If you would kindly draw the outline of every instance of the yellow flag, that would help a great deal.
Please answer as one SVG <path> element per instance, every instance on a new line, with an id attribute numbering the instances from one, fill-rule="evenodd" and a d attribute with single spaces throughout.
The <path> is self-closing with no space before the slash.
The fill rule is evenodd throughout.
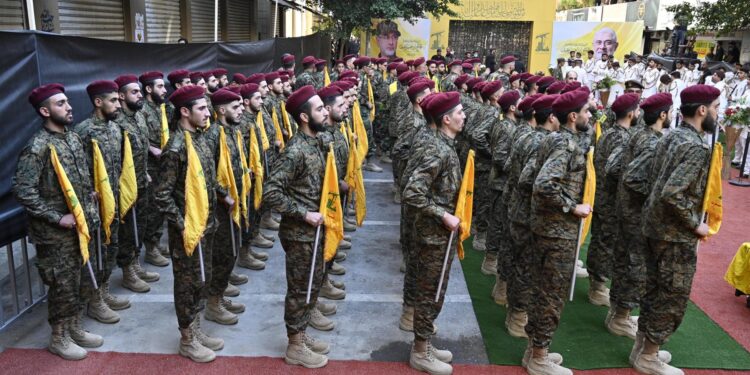
<path id="1" fill-rule="evenodd" d="M 265 129 L 264 122 L 262 114 L 262 110 L 258 112 L 256 119 L 256 124 L 258 127 L 260 131 L 261 135 L 261 141 L 262 149 L 264 152 L 268 150 L 270 146 L 268 137 Z"/>
<path id="2" fill-rule="evenodd" d="M 707 223 L 709 227 L 709 237 L 717 233 L 721 226 L 723 210 L 722 203 L 722 189 L 721 174 L 723 155 L 723 148 L 721 144 L 716 142 L 714 146 L 709 169 L 708 180 L 705 191 L 702 210 L 707 214 Z"/>
<path id="3" fill-rule="evenodd" d="M 250 225 L 249 221 L 248 198 L 251 185 L 250 170 L 244 150 L 243 141 L 243 137 L 240 131 L 236 129 L 235 137 L 236 135 L 236 142 L 240 156 L 240 160 L 242 171 L 242 179 L 241 177 L 242 185 L 240 195 L 240 204 L 242 216 L 246 222 L 246 227 Z M 249 130 L 253 133 L 253 129 Z"/>
<path id="4" fill-rule="evenodd" d="M 264 176 L 264 170 L 261 163 L 261 154 L 255 130 L 256 129 L 250 128 L 249 163 L 249 167 L 253 173 L 255 182 L 254 197 L 254 209 L 259 210 L 262 198 L 262 190 L 263 186 L 262 184 Z"/>
<path id="5" fill-rule="evenodd" d="M 596 175 L 593 162 L 594 156 L 594 148 L 592 145 L 587 153 L 586 158 L 586 176 L 583 189 L 583 199 L 582 204 L 589 204 L 593 209 L 594 205 L 594 202 L 596 186 Z M 583 239 L 585 239 L 589 232 L 593 215 L 590 214 L 584 219 L 581 239 L 581 245 L 584 243 Z"/>
<path id="6" fill-rule="evenodd" d="M 272 116 L 272 120 L 275 132 L 276 139 L 280 141 L 281 143 L 280 149 L 283 149 L 285 144 L 283 135 L 279 122 L 276 109 L 274 107 L 273 109 Z"/>
<path id="7" fill-rule="evenodd" d="M 598 141 L 602 134 L 601 122 L 597 121 L 595 124 L 595 140 Z"/>
<path id="8" fill-rule="evenodd" d="M 240 223 L 240 199 L 231 161 L 232 160 L 231 153 L 227 144 L 227 138 L 223 126 L 219 126 L 219 158 L 216 172 L 217 176 L 217 183 L 228 191 L 230 197 L 234 200 L 235 204 L 232 209 L 231 213 L 232 219 L 239 227 Z"/>
<path id="9" fill-rule="evenodd" d="M 324 86 L 326 86 L 330 85 L 331 82 L 330 77 L 327 66 L 325 66 L 324 69 Z"/>
<path id="10" fill-rule="evenodd" d="M 360 159 L 363 160 L 367 154 L 368 148 L 369 147 L 368 142 L 367 134 L 361 114 L 361 112 L 358 100 L 355 100 L 352 113 L 354 126 L 354 131 L 357 137 L 357 148 L 360 155 Z"/>
<path id="11" fill-rule="evenodd" d="M 96 140 L 92 138 L 93 158 L 94 184 L 94 188 L 99 197 L 99 207 L 101 220 L 105 235 L 105 244 L 110 244 L 111 232 L 110 226 L 115 217 L 115 201 L 113 192 L 110 183 L 103 156 Z"/>
<path id="12" fill-rule="evenodd" d="M 187 160 L 187 166 L 185 182 L 185 206 L 183 240 L 183 244 L 187 255 L 191 257 L 203 234 L 207 225 L 209 206 L 207 188 L 203 169 L 198 156 L 194 148 L 191 135 L 188 131 L 184 131 L 186 144 Z"/>
<path id="13" fill-rule="evenodd" d="M 396 80 L 389 85 L 389 94 L 392 95 L 397 91 L 398 87 L 398 83 Z"/>
<path id="14" fill-rule="evenodd" d="M 160 147 L 163 149 L 167 143 L 169 138 L 169 134 L 168 121 L 166 111 L 166 106 L 163 102 L 160 106 L 161 112 L 161 136 Z"/>
<path id="15" fill-rule="evenodd" d="M 123 131 L 123 138 L 122 169 L 119 179 L 119 197 L 120 219 L 122 221 L 137 199 L 138 191 L 135 168 L 130 140 L 128 131 Z"/>
<path id="16" fill-rule="evenodd" d="M 385 71 L 382 71 L 382 78 L 384 81 L 387 80 L 387 70 L 383 70 Z"/>
<path id="17" fill-rule="evenodd" d="M 742 244 L 735 255 L 726 272 L 724 278 L 728 283 L 736 289 L 746 294 L 750 293 L 750 241 Z"/>
<path id="18" fill-rule="evenodd" d="M 347 164 L 347 176 L 346 181 L 349 186 L 350 198 L 354 198 L 355 208 L 355 214 L 357 225 L 361 226 L 367 213 L 366 202 L 366 196 L 363 179 L 362 168 L 362 159 L 355 147 L 350 147 L 350 152 Z M 353 133 L 349 129 L 348 133 L 350 144 L 355 144 Z"/>
<path id="19" fill-rule="evenodd" d="M 371 81 L 368 76 L 367 81 L 367 85 L 368 101 L 371 107 L 369 117 L 371 122 L 372 120 L 373 122 L 375 115 L 375 105 L 374 94 L 372 86 Z"/>
<path id="20" fill-rule="evenodd" d="M 211 127 L 211 123 L 209 118 L 207 118 L 206 121 L 206 125 L 204 129 L 203 130 L 203 131 L 207 130 Z"/>
<path id="21" fill-rule="evenodd" d="M 339 244 L 343 238 L 343 212 L 341 204 L 335 158 L 332 145 L 331 143 L 327 158 L 319 211 L 323 217 L 325 229 L 324 260 L 327 262 L 333 259 L 336 253 Z"/>
<path id="22" fill-rule="evenodd" d="M 474 172 L 474 162 L 475 154 L 474 150 L 470 150 L 467 159 L 461 183 L 454 215 L 460 220 L 458 238 L 458 256 L 461 261 L 464 257 L 463 241 L 467 239 L 470 235 L 471 229 L 471 223 L 473 208 Z"/>
<path id="23" fill-rule="evenodd" d="M 293 134 L 293 131 L 290 119 L 287 111 L 286 110 L 285 101 L 281 100 L 281 113 L 283 121 L 284 126 L 287 131 L 288 137 L 291 138 Z"/>
<path id="24" fill-rule="evenodd" d="M 87 264 L 89 257 L 88 246 L 91 238 L 89 232 L 85 216 L 83 210 L 71 183 L 68 178 L 64 169 L 60 162 L 54 146 L 50 144 L 51 163 L 57 175 L 58 181 L 65 196 L 67 206 L 75 218 L 76 226 L 76 230 L 78 235 L 80 251 L 83 259 L 83 264 Z"/>
<path id="25" fill-rule="evenodd" d="M 435 86 L 435 92 L 440 92 L 440 83 L 437 75 L 436 75 L 432 77 L 432 81 L 434 82 Z"/>

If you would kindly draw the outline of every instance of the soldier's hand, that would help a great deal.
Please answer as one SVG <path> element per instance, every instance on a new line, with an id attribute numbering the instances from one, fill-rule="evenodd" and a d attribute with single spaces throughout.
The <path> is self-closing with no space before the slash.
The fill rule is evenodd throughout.
<path id="1" fill-rule="evenodd" d="M 697 236 L 701 238 L 704 238 L 708 236 L 709 232 L 709 226 L 705 223 L 701 223 L 694 231 Z"/>
<path id="2" fill-rule="evenodd" d="M 98 203 L 99 201 L 99 196 L 98 192 L 94 191 L 90 193 L 90 195 L 93 200 Z"/>
<path id="3" fill-rule="evenodd" d="M 231 197 L 232 196 L 225 196 L 223 200 L 224 203 L 228 208 L 232 208 L 234 206 L 235 202 Z"/>
<path id="4" fill-rule="evenodd" d="M 274 143 L 276 146 L 277 147 L 281 147 L 281 141 L 279 140 L 275 140 Z"/>
<path id="5" fill-rule="evenodd" d="M 453 215 L 446 212 L 443 214 L 442 221 L 444 226 L 451 231 L 455 231 L 458 229 L 460 222 L 459 218 Z"/>
<path id="6" fill-rule="evenodd" d="M 590 205 L 588 204 L 579 204 L 577 205 L 576 205 L 573 211 L 574 215 L 580 218 L 585 218 L 589 215 L 591 214 L 592 210 Z"/>
<path id="7" fill-rule="evenodd" d="M 146 176 L 147 182 L 150 183 L 152 182 L 152 178 L 151 177 L 147 172 Z"/>
<path id="8" fill-rule="evenodd" d="M 349 191 L 349 186 L 346 182 L 342 181 L 339 181 L 339 188 L 341 193 L 344 193 Z"/>
<path id="9" fill-rule="evenodd" d="M 60 220 L 58 224 L 59 226 L 67 229 L 71 229 L 75 228 L 76 223 L 75 218 L 73 214 L 65 214 Z"/>
<path id="10" fill-rule="evenodd" d="M 160 157 L 162 150 L 159 148 L 153 146 L 149 146 L 149 150 L 153 156 L 154 155 L 156 157 Z"/>
<path id="11" fill-rule="evenodd" d="M 317 227 L 323 224 L 323 216 L 318 212 L 307 212 L 305 215 L 304 219 L 308 224 L 312 226 Z"/>

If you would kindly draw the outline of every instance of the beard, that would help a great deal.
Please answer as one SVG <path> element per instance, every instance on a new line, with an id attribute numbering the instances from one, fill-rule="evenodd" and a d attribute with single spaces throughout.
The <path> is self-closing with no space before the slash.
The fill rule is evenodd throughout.
<path id="1" fill-rule="evenodd" d="M 104 113 L 105 119 L 109 121 L 113 121 L 117 119 L 119 115 L 119 111 L 114 111 L 110 113 Z"/>
<path id="2" fill-rule="evenodd" d="M 514 113 L 517 119 L 519 119 L 523 118 L 523 112 L 519 110 L 516 110 Z"/>
<path id="3" fill-rule="evenodd" d="M 142 109 L 143 105 L 144 105 L 144 101 L 142 99 L 135 102 L 130 102 L 126 101 L 127 108 L 134 112 L 139 110 Z"/>
<path id="4" fill-rule="evenodd" d="M 333 112 L 330 112 L 329 117 L 329 125 L 338 123 L 342 121 L 343 121 L 343 113 L 337 115 Z"/>
<path id="5" fill-rule="evenodd" d="M 50 121 L 55 124 L 63 127 L 70 126 L 73 122 L 72 111 L 68 111 L 64 116 L 59 116 L 53 113 L 50 114 Z M 67 117 L 70 116 L 70 118 Z"/>
<path id="6" fill-rule="evenodd" d="M 228 124 L 231 125 L 235 126 L 240 124 L 239 116 L 237 119 L 229 117 L 226 117 L 225 119 Z"/>
<path id="7" fill-rule="evenodd" d="M 631 127 L 633 127 L 637 125 L 638 121 L 638 117 L 635 117 L 635 116 L 631 119 L 630 126 Z"/>
<path id="8" fill-rule="evenodd" d="M 671 127 L 671 118 L 668 116 L 665 120 L 662 125 L 662 129 L 666 129 Z"/>
<path id="9" fill-rule="evenodd" d="M 716 128 L 716 119 L 715 119 L 711 116 L 707 116 L 703 121 L 701 125 L 703 131 L 709 133 L 713 134 Z"/>
<path id="10" fill-rule="evenodd" d="M 220 88 L 220 86 L 218 84 L 212 87 L 211 85 L 207 86 L 210 93 L 213 93 L 219 90 Z"/>
<path id="11" fill-rule="evenodd" d="M 313 131 L 317 133 L 321 132 L 325 130 L 325 121 L 319 122 L 314 121 L 311 117 L 311 120 L 308 125 L 312 131 Z"/>
<path id="12" fill-rule="evenodd" d="M 588 122 L 584 121 L 581 121 L 580 117 L 576 122 L 575 125 L 576 130 L 580 132 L 586 132 L 590 129 L 589 128 Z"/>
<path id="13" fill-rule="evenodd" d="M 151 98 L 154 104 L 160 105 L 164 103 L 165 103 L 165 97 L 160 95 L 153 94 L 152 93 Z"/>

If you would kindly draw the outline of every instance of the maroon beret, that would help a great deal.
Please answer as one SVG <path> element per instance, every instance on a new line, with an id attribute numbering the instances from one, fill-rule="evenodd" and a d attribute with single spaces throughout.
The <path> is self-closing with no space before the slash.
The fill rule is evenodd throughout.
<path id="1" fill-rule="evenodd" d="M 202 72 L 194 71 L 189 74 L 190 80 L 195 83 L 196 82 L 200 81 L 200 79 L 205 79 L 205 78 Z"/>
<path id="2" fill-rule="evenodd" d="M 282 63 L 285 64 L 290 64 L 294 62 L 295 60 L 295 56 L 290 54 L 289 54 L 282 56 Z"/>
<path id="3" fill-rule="evenodd" d="M 170 82 L 174 84 L 174 83 L 178 83 L 185 79 L 185 78 L 189 78 L 190 71 L 183 69 L 179 69 L 169 73 L 167 77 L 169 81 Z"/>
<path id="4" fill-rule="evenodd" d="M 405 62 L 404 61 L 403 58 L 395 58 L 397 59 L 393 59 L 392 62 L 401 63 Z"/>
<path id="5" fill-rule="evenodd" d="M 31 105 L 36 108 L 43 102 L 52 96 L 65 92 L 64 85 L 57 83 L 52 83 L 37 87 L 30 92 L 28 99 Z"/>
<path id="6" fill-rule="evenodd" d="M 204 78 L 204 79 L 208 80 L 210 76 L 211 77 L 216 77 L 214 73 L 214 70 L 209 70 L 202 73 Z"/>
<path id="7" fill-rule="evenodd" d="M 159 71 L 149 71 L 151 72 L 146 72 L 140 75 L 139 80 L 141 83 L 145 85 L 150 83 L 158 79 L 163 79 L 163 73 Z"/>
<path id="8" fill-rule="evenodd" d="M 615 114 L 619 114 L 624 112 L 630 109 L 634 109 L 639 101 L 639 95 L 633 93 L 629 93 L 617 97 L 613 103 L 611 109 Z"/>
<path id="9" fill-rule="evenodd" d="M 320 67 L 326 65 L 327 61 L 324 59 L 317 59 L 315 63 L 316 67 Z"/>
<path id="10" fill-rule="evenodd" d="M 246 82 L 247 78 L 241 73 L 234 73 L 233 76 L 233 81 L 239 84 L 243 84 Z"/>
<path id="11" fill-rule="evenodd" d="M 486 85 L 490 82 L 486 81 L 480 81 L 475 84 L 472 90 L 474 92 L 481 92 L 481 91 L 484 87 Z"/>
<path id="12" fill-rule="evenodd" d="M 242 100 L 241 96 L 225 88 L 222 88 L 213 93 L 211 97 L 211 101 L 214 106 L 218 106 L 236 101 Z"/>
<path id="13" fill-rule="evenodd" d="M 238 95 L 241 95 L 241 87 L 239 86 L 229 86 L 224 88 L 224 89 L 228 90 Z"/>
<path id="14" fill-rule="evenodd" d="M 467 79 L 466 84 L 468 89 L 471 90 L 473 89 L 476 84 L 483 81 L 484 80 L 480 77 L 471 77 Z"/>
<path id="15" fill-rule="evenodd" d="M 398 63 L 392 62 L 387 65 L 387 70 L 389 71 L 397 69 Z"/>
<path id="16" fill-rule="evenodd" d="M 280 73 L 279 71 L 279 78 L 280 78 L 282 83 L 289 82 L 290 78 L 290 76 L 289 72 L 285 71 L 281 71 Z"/>
<path id="17" fill-rule="evenodd" d="M 555 112 L 561 113 L 570 111 L 575 110 L 581 108 L 588 103 L 589 94 L 584 91 L 580 90 L 575 90 L 559 96 L 552 104 L 552 107 Z"/>
<path id="18" fill-rule="evenodd" d="M 563 94 L 577 89 L 581 87 L 581 83 L 578 81 L 573 81 L 571 82 L 566 84 L 564 88 L 562 89 L 561 93 Z"/>
<path id="19" fill-rule="evenodd" d="M 169 98 L 171 103 L 177 108 L 197 99 L 204 98 L 205 92 L 203 88 L 199 86 L 184 86 L 175 91 Z"/>
<path id="20" fill-rule="evenodd" d="M 365 56 L 362 57 L 355 59 L 354 63 L 355 67 L 361 68 L 365 66 L 368 66 L 371 62 L 370 58 Z"/>
<path id="21" fill-rule="evenodd" d="M 343 61 L 346 62 L 351 59 L 357 58 L 355 54 L 350 54 L 345 56 L 344 55 Z"/>
<path id="22" fill-rule="evenodd" d="M 539 98 L 545 94 L 533 94 L 535 95 L 531 95 L 527 96 L 519 103 L 518 108 L 520 111 L 525 112 L 531 109 L 534 102 L 535 101 Z"/>
<path id="23" fill-rule="evenodd" d="M 487 83 L 483 86 L 481 90 L 481 94 L 483 98 L 487 99 L 497 92 L 502 89 L 502 82 L 499 80 L 495 81 L 492 81 Z"/>
<path id="24" fill-rule="evenodd" d="M 408 71 L 408 65 L 403 63 L 398 63 L 396 67 L 397 73 L 400 74 L 404 72 Z"/>
<path id="25" fill-rule="evenodd" d="M 428 115 L 433 118 L 436 118 L 450 111 L 456 107 L 460 104 L 460 94 L 456 92 L 447 92 L 435 94 L 433 98 L 428 102 L 427 109 Z"/>
<path id="26" fill-rule="evenodd" d="M 406 60 L 405 62 L 408 66 L 412 67 L 414 62 L 414 60 L 412 59 L 410 60 Z"/>
<path id="27" fill-rule="evenodd" d="M 409 86 L 407 90 L 407 94 L 410 99 L 414 100 L 417 95 L 430 88 L 429 82 L 433 82 L 429 80 L 420 80 Z"/>
<path id="28" fill-rule="evenodd" d="M 429 60 L 428 60 L 424 63 L 428 65 L 435 64 L 436 64 L 436 61 L 435 61 L 431 59 Z"/>
<path id="29" fill-rule="evenodd" d="M 346 91 L 351 90 L 354 86 L 354 84 L 350 82 L 346 81 L 335 81 L 337 82 L 332 82 L 331 85 L 334 85 L 342 89 L 342 91 Z"/>
<path id="30" fill-rule="evenodd" d="M 425 63 L 425 58 L 423 57 L 419 57 L 413 61 L 412 65 L 415 67 L 417 67 Z"/>
<path id="31" fill-rule="evenodd" d="M 116 82 L 107 80 L 98 80 L 89 84 L 86 89 L 87 92 L 90 97 L 107 93 L 116 92 L 119 90 L 119 86 Z"/>
<path id="32" fill-rule="evenodd" d="M 683 104 L 709 104 L 719 97 L 722 91 L 712 86 L 706 85 L 693 85 L 684 89 L 680 95 L 682 105 Z"/>
<path id="33" fill-rule="evenodd" d="M 406 84 L 408 82 L 413 78 L 419 75 L 417 72 L 410 71 L 406 71 L 398 75 L 398 79 L 402 84 Z"/>
<path id="34" fill-rule="evenodd" d="M 658 110 L 664 109 L 673 105 L 671 94 L 667 93 L 657 93 L 644 100 L 640 105 L 641 110 L 645 112 L 654 112 Z"/>
<path id="35" fill-rule="evenodd" d="M 462 63 L 462 61 L 460 60 L 455 60 L 451 62 L 446 66 L 449 68 L 456 65 L 461 65 Z"/>
<path id="36" fill-rule="evenodd" d="M 280 78 L 280 76 L 278 72 L 270 72 L 272 73 L 265 74 L 265 79 L 268 84 L 272 84 L 275 80 Z"/>
<path id="37" fill-rule="evenodd" d="M 542 76 L 537 83 L 537 86 L 541 87 L 548 86 L 555 82 L 556 80 L 554 77 L 550 76 Z"/>
<path id="38" fill-rule="evenodd" d="M 589 95 L 591 94 L 591 91 L 588 86 L 582 86 L 578 88 L 577 87 L 576 91 L 582 91 Z"/>
<path id="39" fill-rule="evenodd" d="M 226 69 L 222 68 L 218 68 L 213 70 L 213 74 L 216 78 L 220 78 L 222 76 L 228 75 L 228 71 Z"/>
<path id="40" fill-rule="evenodd" d="M 265 74 L 261 73 L 254 73 L 246 78 L 245 83 L 255 83 L 259 85 L 261 84 L 261 82 L 265 81 Z"/>
<path id="41" fill-rule="evenodd" d="M 351 77 L 352 78 L 358 79 L 359 77 L 358 73 L 354 71 L 350 70 L 346 70 L 340 74 L 338 79 L 341 80 Z"/>
<path id="42" fill-rule="evenodd" d="M 440 94 L 438 93 L 431 93 L 422 98 L 421 102 L 419 104 L 422 109 L 425 116 L 429 116 L 428 109 L 431 102 L 434 99 Z"/>
<path id="43" fill-rule="evenodd" d="M 457 87 L 464 84 L 469 80 L 470 76 L 466 74 L 463 74 L 459 76 L 454 80 L 455 87 L 456 85 Z"/>
<path id="44" fill-rule="evenodd" d="M 527 79 L 526 82 L 527 85 L 534 84 L 538 84 L 539 81 L 542 77 L 543 76 L 533 75 Z"/>
<path id="45" fill-rule="evenodd" d="M 511 55 L 512 56 L 507 56 L 502 58 L 499 62 L 503 65 L 511 63 L 516 61 L 515 57 Z"/>
<path id="46" fill-rule="evenodd" d="M 118 89 L 119 89 L 127 85 L 132 83 L 136 83 L 137 84 L 139 82 L 138 77 L 132 74 L 128 74 L 124 75 L 121 75 L 117 77 L 114 81 L 117 85 Z"/>
<path id="47" fill-rule="evenodd" d="M 250 99 L 254 93 L 258 92 L 259 86 L 258 84 L 254 83 L 248 83 L 241 86 L 240 87 L 240 93 L 242 97 L 246 99 Z"/>
<path id="48" fill-rule="evenodd" d="M 313 56 L 309 55 L 311 56 L 305 56 L 302 60 L 301 62 L 303 66 L 307 66 L 315 64 L 317 61 L 317 59 Z"/>
<path id="49" fill-rule="evenodd" d="M 520 93 L 516 90 L 511 90 L 502 94 L 498 100 L 498 103 L 503 111 L 507 111 L 511 105 L 517 105 L 518 101 L 520 98 Z"/>
<path id="50" fill-rule="evenodd" d="M 374 59 L 374 63 L 377 64 L 384 64 L 388 62 L 387 58 L 381 57 L 382 58 L 378 58 Z"/>
<path id="51" fill-rule="evenodd" d="M 332 98 L 343 95 L 343 91 L 342 88 L 336 85 L 329 85 L 318 90 L 317 93 L 319 97 L 324 100 L 327 98 Z"/>
<path id="52" fill-rule="evenodd" d="M 531 107 L 536 111 L 547 109 L 552 109 L 553 104 L 556 99 L 561 96 L 557 94 L 547 95 L 542 94 L 542 95 L 532 102 Z"/>
<path id="53" fill-rule="evenodd" d="M 467 70 L 471 70 L 473 69 L 473 65 L 469 63 L 462 63 L 462 69 Z"/>
<path id="54" fill-rule="evenodd" d="M 549 85 L 546 91 L 547 94 L 559 94 L 565 86 L 565 83 L 562 81 L 556 81 Z"/>
<path id="55" fill-rule="evenodd" d="M 306 103 L 313 97 L 317 95 L 315 89 L 310 85 L 305 85 L 295 91 L 287 100 L 286 104 L 286 108 L 288 112 L 294 115 L 299 115 L 302 106 Z"/>
<path id="56" fill-rule="evenodd" d="M 526 82 L 527 79 L 533 76 L 532 74 L 527 72 L 524 72 L 519 74 L 521 81 Z"/>
<path id="57" fill-rule="evenodd" d="M 514 74 L 510 76 L 509 81 L 509 82 L 513 82 L 521 79 L 521 74 Z"/>

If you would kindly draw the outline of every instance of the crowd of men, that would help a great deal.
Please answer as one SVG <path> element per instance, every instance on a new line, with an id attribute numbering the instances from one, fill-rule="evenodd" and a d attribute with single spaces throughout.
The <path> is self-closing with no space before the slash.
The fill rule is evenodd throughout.
<path id="1" fill-rule="evenodd" d="M 163 267 L 171 263 L 174 276 L 174 301 L 180 335 L 179 353 L 199 363 L 212 361 L 225 342 L 201 329 L 201 317 L 224 325 L 236 324 L 247 307 L 226 297 L 237 296 L 248 277 L 232 271 L 237 266 L 259 271 L 270 256 L 253 248 L 271 248 L 275 239 L 259 229 L 275 230 L 285 252 L 287 287 L 284 316 L 288 338 L 285 362 L 310 368 L 325 367 L 330 345 L 309 335 L 306 329 L 333 330 L 336 304 L 322 301 L 345 299 L 345 284 L 330 277 L 343 274 L 351 237 L 345 236 L 333 261 L 324 262 L 321 247 L 314 248 L 316 229 L 325 221 L 319 212 L 327 151 L 333 146 L 347 233 L 357 230 L 346 177 L 354 167 L 381 173 L 374 159 L 393 164 L 393 200 L 401 206 L 400 239 L 404 277 L 403 308 L 398 327 L 414 334 L 409 365 L 432 374 L 452 374 L 452 352 L 431 345 L 450 273 L 441 271 L 446 248 L 451 245 L 449 267 L 457 244 L 450 235 L 459 229 L 460 219 L 453 215 L 466 159 L 474 157 L 473 248 L 486 253 L 479 272 L 495 276 L 494 301 L 507 307 L 506 329 L 511 336 L 529 339 L 521 364 L 532 374 L 570 374 L 560 354 L 548 352 L 573 276 L 590 277 L 589 302 L 610 308 L 604 324 L 612 334 L 634 339 L 630 365 L 645 374 L 682 374 L 669 364 L 672 355 L 659 349 L 679 326 L 686 308 L 696 264 L 695 245 L 709 232 L 700 214 L 712 146 L 703 139 L 717 127 L 721 89 L 700 83 L 681 90 L 678 104 L 669 92 L 651 93 L 644 74 L 625 81 L 625 93 L 613 100 L 606 122 L 591 88 L 570 76 L 573 71 L 546 76 L 516 72 L 514 56 L 501 58 L 497 72 L 480 72 L 480 60 L 392 60 L 349 55 L 336 62 L 329 77 L 326 62 L 310 55 L 301 59 L 302 71 L 295 74 L 295 56 L 286 54 L 278 71 L 245 75 L 220 69 L 204 72 L 174 71 L 165 76 L 156 71 L 91 82 L 86 88 L 94 109 L 86 120 L 75 124 L 63 85 L 49 84 L 33 89 L 28 99 L 44 123 L 22 151 L 13 183 L 14 194 L 29 214 L 29 236 L 37 248 L 39 273 L 49 290 L 50 351 L 68 360 L 86 358 L 86 348 L 102 346 L 103 338 L 82 328 L 83 313 L 103 323 L 118 323 L 118 311 L 131 307 L 128 300 L 110 293 L 109 280 L 116 266 L 122 269 L 124 288 L 145 294 L 159 277 L 138 264 L 142 244 L 147 264 Z M 186 248 L 188 182 L 193 176 L 196 159 L 207 191 L 209 218 L 197 249 Z M 132 207 L 117 206 L 116 220 L 105 226 L 102 198 L 93 187 L 107 177 L 117 198 L 119 183 L 133 168 L 139 197 Z M 594 213 L 587 271 L 575 257 L 581 220 Z M 582 203 L 587 153 L 593 147 L 597 183 L 595 207 Z M 105 234 L 88 245 L 90 272 L 84 261 L 78 225 Z M 237 202 L 221 175 L 226 162 L 244 198 Z M 350 149 L 364 142 L 369 146 L 360 165 L 352 162 Z M 231 212 L 239 205 L 245 217 L 236 225 Z M 159 245 L 166 226 L 169 248 Z M 363 122 L 367 134 L 356 133 L 357 122 Z M 671 122 L 674 109 L 679 109 L 679 123 Z M 312 284 L 309 303 L 306 299 L 309 279 Z M 61 189 L 66 178 L 73 191 Z M 639 306 L 641 318 L 630 315 Z M 310 279 L 312 257 L 317 260 Z M 602 135 L 594 131 L 600 121 Z"/>

